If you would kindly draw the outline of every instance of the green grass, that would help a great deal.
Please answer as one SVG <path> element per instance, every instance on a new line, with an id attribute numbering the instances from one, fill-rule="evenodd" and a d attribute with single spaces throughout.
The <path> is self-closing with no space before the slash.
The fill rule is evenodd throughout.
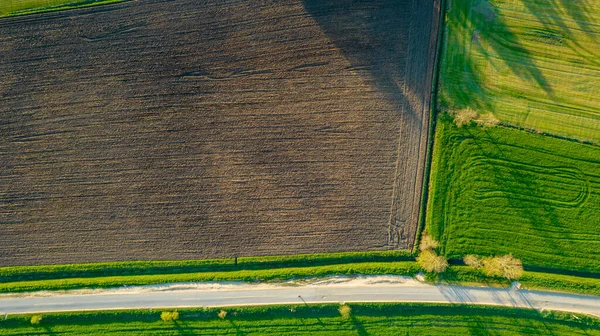
<path id="1" fill-rule="evenodd" d="M 500 127 L 485 129 L 473 126 L 457 128 L 446 115 L 439 119 L 435 142 L 427 220 L 427 231 L 442 242 L 442 252 L 449 257 L 458 258 L 467 254 L 494 255 L 511 253 L 528 265 L 549 268 L 600 273 L 600 166 L 600 147 L 548 137 L 517 130 Z"/>
<path id="2" fill-rule="evenodd" d="M 114 287 L 124 285 L 140 285 L 192 281 L 223 281 L 230 280 L 253 281 L 264 281 L 290 279 L 298 277 L 310 277 L 337 274 L 383 274 L 414 275 L 419 269 L 408 251 L 376 251 L 374 252 L 361 252 L 276 256 L 237 258 L 237 265 L 234 259 L 193 260 L 175 261 L 143 261 L 56 265 L 24 266 L 4 267 L 0 268 L 0 292 L 20 292 L 24 291 Z"/>
<path id="3" fill-rule="evenodd" d="M 6 17 L 15 16 L 38 13 L 62 10 L 101 5 L 125 1 L 126 0 L 0 0 L 0 17 Z"/>
<path id="4" fill-rule="evenodd" d="M 600 295 L 600 278 L 587 277 L 559 274 L 528 271 L 525 271 L 519 280 L 522 289 L 578 293 L 576 294 Z M 490 277 L 485 275 L 480 271 L 466 266 L 451 266 L 446 272 L 439 276 L 433 275 L 428 275 L 429 281 L 453 285 L 479 285 L 481 284 L 496 287 L 507 287 L 511 285 L 511 281 L 501 278 Z"/>
<path id="5" fill-rule="evenodd" d="M 507 123 L 568 137 L 600 143 L 600 82 L 600 0 L 453 0 L 448 2 L 446 34 L 441 70 L 439 106 L 442 110 L 454 111 L 469 108 L 476 110 L 481 114 L 493 114 L 499 119 Z"/>
<path id="6" fill-rule="evenodd" d="M 180 309 L 180 320 L 173 322 L 159 321 L 160 311 L 128 311 L 44 314 L 40 326 L 31 326 L 29 322 L 31 315 L 15 315 L 0 321 L 0 335 L 36 335 L 45 334 L 54 335 L 176 335 L 188 334 L 199 335 L 405 335 L 522 335 L 526 334 L 583 335 L 600 335 L 600 320 L 576 314 L 552 312 L 542 313 L 532 310 L 497 307 L 431 304 L 350 304 L 352 311 L 350 319 L 343 319 L 337 310 L 339 305 L 282 306 L 227 308 L 228 314 L 225 320 L 217 318 L 218 309 Z"/>
<path id="7" fill-rule="evenodd" d="M 126 285 L 143 285 L 186 282 L 224 281 L 244 281 L 248 282 L 285 280 L 336 275 L 394 275 L 413 276 L 422 269 L 415 262 L 409 261 L 401 262 L 370 262 L 304 267 L 297 267 L 249 270 L 187 273 L 142 275 L 108 276 L 85 278 L 72 278 L 8 282 L 0 283 L 0 293 L 29 292 L 43 290 L 64 290 L 86 288 L 101 288 L 120 287 Z M 600 295 L 600 279 L 534 272 L 526 272 L 521 280 L 523 288 L 550 290 L 557 291 Z M 442 280 L 446 283 L 457 284 L 470 284 L 475 283 L 506 286 L 511 285 L 508 281 L 498 278 L 490 278 L 477 271 L 465 266 L 453 266 L 439 279 L 432 277 L 432 281 Z"/>
<path id="8" fill-rule="evenodd" d="M 140 285 L 182 282 L 229 281 L 237 280 L 249 282 L 283 280 L 299 278 L 329 276 L 338 274 L 343 275 L 353 275 L 357 274 L 376 275 L 387 274 L 412 276 L 421 270 L 415 262 L 367 262 L 365 263 L 353 263 L 336 265 L 305 267 L 284 268 L 214 272 L 187 273 L 126 276 L 109 276 L 93 278 L 75 278 L 29 281 L 0 283 L 0 292 L 18 292 L 42 290 L 52 290 L 86 288 L 100 288 L 117 287 L 125 285 Z"/>
<path id="9" fill-rule="evenodd" d="M 356 252 L 334 253 L 308 254 L 281 256 L 242 257 L 236 260 L 232 258 L 224 259 L 191 260 L 169 261 L 139 261 L 52 265 L 0 267 L 0 283 L 20 281 L 78 278 L 88 278 L 114 276 L 151 275 L 208 272 L 220 272 L 246 270 L 270 270 L 278 268 L 306 267 L 311 266 L 329 266 L 343 264 L 374 262 L 387 262 L 413 260 L 411 253 L 407 251 L 374 251 L 370 252 Z"/>

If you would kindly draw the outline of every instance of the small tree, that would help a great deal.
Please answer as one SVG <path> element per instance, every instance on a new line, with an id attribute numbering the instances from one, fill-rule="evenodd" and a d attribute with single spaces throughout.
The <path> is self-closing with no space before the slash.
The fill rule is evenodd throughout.
<path id="1" fill-rule="evenodd" d="M 498 261 L 498 257 L 483 257 L 482 262 L 483 266 L 482 267 L 483 273 L 489 276 L 493 276 L 497 277 L 502 275 L 502 269 Z"/>
<path id="2" fill-rule="evenodd" d="M 170 321 L 174 321 L 179 319 L 179 314 L 177 311 L 171 312 L 164 311 L 166 312 L 162 312 L 160 317 L 161 319 L 162 320 L 166 322 Z"/>
<path id="3" fill-rule="evenodd" d="M 421 251 L 432 250 L 440 246 L 439 242 L 434 239 L 430 236 L 431 235 L 426 234 L 424 235 L 423 235 L 419 246 L 419 250 Z"/>
<path id="4" fill-rule="evenodd" d="M 498 262 L 502 270 L 502 274 L 506 279 L 511 280 L 519 279 L 523 273 L 523 266 L 520 260 L 513 257 L 512 254 L 509 254 L 498 258 Z"/>
<path id="5" fill-rule="evenodd" d="M 42 316 L 40 315 L 35 315 L 31 317 L 30 322 L 33 325 L 38 325 L 40 324 L 42 320 Z"/>
<path id="6" fill-rule="evenodd" d="M 464 263 L 469 266 L 474 268 L 477 269 L 481 268 L 483 265 L 481 258 L 475 255 L 466 255 L 463 259 Z"/>
<path id="7" fill-rule="evenodd" d="M 338 310 L 341 315 L 343 319 L 349 319 L 351 315 L 351 307 L 346 304 L 341 304 Z"/>
<path id="8" fill-rule="evenodd" d="M 483 269 L 485 274 L 489 276 L 500 276 L 504 277 L 509 280 L 519 279 L 522 276 L 523 270 L 522 262 L 518 259 L 515 258 L 510 254 L 499 257 L 487 257 L 483 259 Z"/>
<path id="9" fill-rule="evenodd" d="M 218 316 L 219 318 L 224 320 L 225 319 L 227 315 L 227 311 L 223 310 L 221 310 L 218 314 Z"/>
<path id="10" fill-rule="evenodd" d="M 447 269 L 448 263 L 446 259 L 442 256 L 438 256 L 434 251 L 430 250 L 422 251 L 416 259 L 419 264 L 422 268 L 428 272 L 442 273 Z"/>

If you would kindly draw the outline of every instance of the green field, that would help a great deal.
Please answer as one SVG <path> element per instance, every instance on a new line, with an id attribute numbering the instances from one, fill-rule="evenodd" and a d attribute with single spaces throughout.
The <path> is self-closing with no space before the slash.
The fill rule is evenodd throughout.
<path id="1" fill-rule="evenodd" d="M 42 316 L 42 324 L 34 327 L 29 322 L 31 315 L 9 316 L 7 320 L 0 320 L 0 335 L 275 335 L 462 335 L 522 335 L 526 334 L 583 335 L 600 335 L 600 320 L 579 315 L 508 308 L 458 305 L 414 304 L 351 304 L 352 311 L 350 319 L 343 319 L 337 310 L 339 305 L 281 306 L 234 308 L 227 308 L 227 317 L 223 320 L 216 317 L 220 309 L 189 309 L 179 310 L 180 318 L 177 322 L 160 322 L 160 311 L 134 311 L 48 314 Z"/>
<path id="2" fill-rule="evenodd" d="M 530 133 L 502 127 L 484 129 L 476 126 L 457 128 L 448 116 L 442 116 L 439 121 L 435 141 L 427 220 L 427 231 L 442 242 L 443 251 L 448 257 L 458 258 L 466 254 L 494 255 L 511 253 L 522 259 L 525 265 L 600 273 L 600 166 L 600 147 Z"/>
<path id="3" fill-rule="evenodd" d="M 470 108 L 483 115 L 491 113 L 497 118 L 507 123 L 563 136 L 600 142 L 600 56 L 600 0 L 453 0 L 448 2 L 444 49 L 440 74 L 439 106 L 442 110 L 453 111 Z"/>
<path id="4" fill-rule="evenodd" d="M 69 9 L 114 3 L 123 1 L 125 0 L 0 0 L 0 17 L 4 17 L 21 15 L 45 12 Z"/>

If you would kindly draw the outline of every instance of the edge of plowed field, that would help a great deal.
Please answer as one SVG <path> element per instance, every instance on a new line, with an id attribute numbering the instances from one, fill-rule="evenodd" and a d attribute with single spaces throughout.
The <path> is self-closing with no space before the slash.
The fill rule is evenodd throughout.
<path id="1" fill-rule="evenodd" d="M 429 112 L 429 126 L 422 185 L 421 188 L 421 198 L 419 218 L 416 232 L 415 243 L 412 249 L 413 253 L 417 253 L 421 235 L 425 227 L 426 221 L 428 197 L 429 193 L 429 184 L 431 169 L 431 163 L 433 155 L 433 146 L 436 122 L 436 107 L 439 78 L 439 70 L 442 59 L 442 50 L 444 38 L 445 16 L 447 10 L 446 5 L 447 0 L 434 0 L 434 16 L 437 12 L 437 18 L 432 19 L 432 35 L 435 31 L 435 47 L 430 45 L 430 51 L 435 48 L 434 54 L 430 60 L 428 73 L 430 90 L 427 103 Z M 433 44 L 433 37 L 431 43 Z"/>
<path id="2" fill-rule="evenodd" d="M 67 2 L 63 3 L 65 4 L 46 7 L 40 7 L 15 11 L 4 14 L 0 14 L 0 19 L 28 15 L 71 10 L 80 8 L 84 8 L 105 5 L 119 3 L 119 2 L 132 1 L 130 0 L 96 0 L 91 2 L 89 1 L 83 0 L 78 3 L 73 3 Z"/>

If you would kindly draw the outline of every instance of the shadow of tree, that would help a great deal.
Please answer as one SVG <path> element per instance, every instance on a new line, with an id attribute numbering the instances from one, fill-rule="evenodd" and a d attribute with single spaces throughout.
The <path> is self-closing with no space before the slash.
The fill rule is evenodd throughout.
<path id="1" fill-rule="evenodd" d="M 196 335 L 199 334 L 195 332 L 193 328 L 189 326 L 186 322 L 182 321 L 172 321 L 174 322 L 174 326 L 177 331 L 179 335 Z"/>
<path id="2" fill-rule="evenodd" d="M 230 320 L 228 320 L 231 325 L 235 328 L 236 332 L 236 336 L 241 336 L 245 335 L 245 334 L 238 325 L 235 324 L 234 321 Z"/>
<path id="3" fill-rule="evenodd" d="M 41 327 L 43 328 L 45 332 L 44 331 L 43 335 L 56 336 L 57 334 L 52 330 L 50 326 L 45 325 Z"/>
<path id="4" fill-rule="evenodd" d="M 366 330 L 362 324 L 359 319 L 354 316 L 350 316 L 350 319 L 353 325 L 353 329 L 356 330 L 356 331 L 359 336 L 368 336 L 369 334 Z"/>
<path id="5" fill-rule="evenodd" d="M 525 81 L 535 83 L 545 92 L 549 99 L 556 98 L 552 82 L 548 80 L 540 66 L 536 64 L 534 52 L 523 44 L 524 37 L 545 38 L 550 43 L 562 43 L 563 37 L 576 47 L 573 51 L 590 63 L 597 64 L 589 55 L 595 55 L 593 51 L 585 48 L 575 36 L 574 31 L 575 25 L 593 39 L 598 35 L 593 33 L 596 26 L 590 14 L 592 6 L 588 1 L 554 0 L 518 0 L 515 5 L 522 4 L 523 8 L 536 19 L 543 29 L 530 28 L 518 32 L 506 18 L 506 13 L 502 13 L 488 0 L 456 0 L 447 2 L 447 34 L 445 38 L 444 63 L 442 69 L 440 97 L 441 108 L 460 109 L 469 107 L 479 110 L 494 111 L 492 92 L 488 85 L 486 76 L 489 71 L 484 66 L 495 66 L 492 57 L 504 63 L 513 75 Z"/>

